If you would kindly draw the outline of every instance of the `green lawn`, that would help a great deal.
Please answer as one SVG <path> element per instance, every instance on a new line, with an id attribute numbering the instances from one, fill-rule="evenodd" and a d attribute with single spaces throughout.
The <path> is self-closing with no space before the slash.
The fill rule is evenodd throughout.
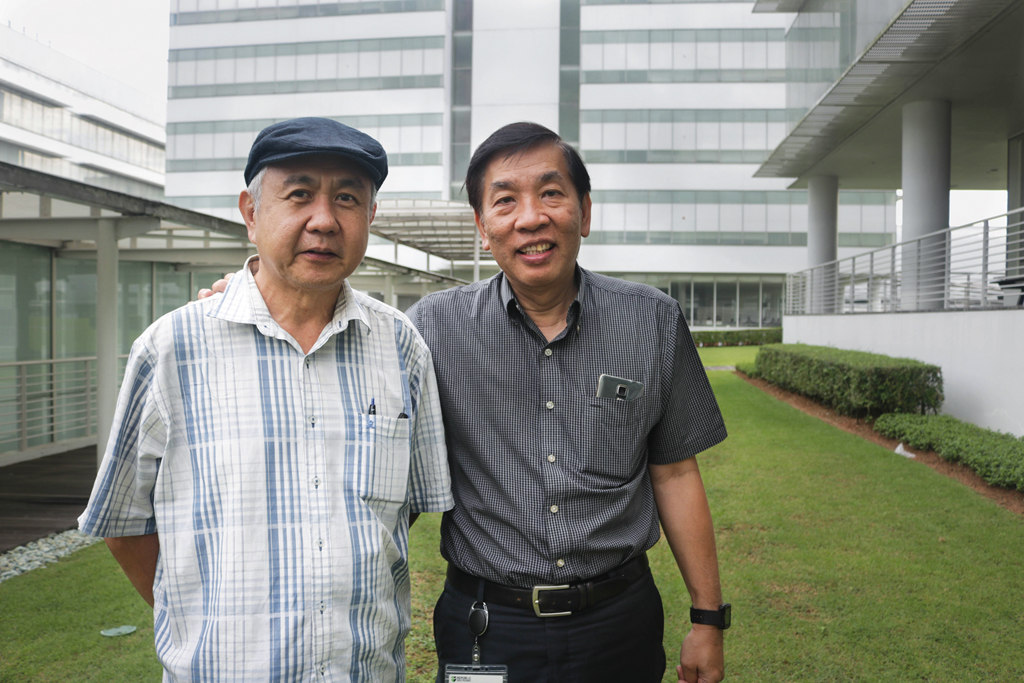
<path id="1" fill-rule="evenodd" d="M 759 350 L 759 346 L 734 346 L 732 347 L 706 347 L 698 348 L 698 352 L 702 361 L 705 366 L 734 366 L 738 363 L 753 363 Z"/>
<path id="2" fill-rule="evenodd" d="M 709 374 L 732 436 L 724 443 L 699 458 L 716 520 L 724 593 L 733 606 L 733 627 L 726 639 L 728 680 L 741 682 L 784 681 L 1020 681 L 1024 676 L 1024 613 L 1020 608 L 1024 585 L 1024 520 L 926 467 L 817 421 L 765 395 L 726 371 Z M 148 614 L 103 546 L 93 546 L 49 567 L 0 584 L 0 681 L 158 681 Z M 409 680 L 418 683 L 434 680 L 429 616 L 443 581 L 443 566 L 437 554 L 438 515 L 424 515 L 412 530 L 414 631 L 408 643 Z M 689 601 L 664 542 L 652 549 L 651 559 L 667 609 L 666 647 L 671 661 L 686 630 Z M 98 630 L 126 623 L 141 627 L 138 633 L 118 639 L 102 639 Z"/>

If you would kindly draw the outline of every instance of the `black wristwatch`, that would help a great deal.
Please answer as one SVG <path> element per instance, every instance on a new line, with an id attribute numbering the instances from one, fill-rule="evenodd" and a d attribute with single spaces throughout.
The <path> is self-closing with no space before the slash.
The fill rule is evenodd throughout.
<path id="1" fill-rule="evenodd" d="M 722 630 L 730 629 L 731 623 L 731 604 L 721 604 L 718 610 L 705 610 L 697 609 L 691 606 L 690 611 L 690 615 L 691 623 L 698 624 L 715 626 Z"/>

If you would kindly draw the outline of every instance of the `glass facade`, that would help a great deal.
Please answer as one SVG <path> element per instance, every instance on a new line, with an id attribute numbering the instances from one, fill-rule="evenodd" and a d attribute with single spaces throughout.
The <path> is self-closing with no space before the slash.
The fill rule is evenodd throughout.
<path id="1" fill-rule="evenodd" d="M 593 202 L 592 230 L 587 242 L 593 244 L 673 244 L 806 246 L 807 218 L 807 191 L 687 191 L 597 190 L 592 193 Z M 876 248 L 891 244 L 895 237 L 895 192 L 840 191 L 838 214 L 838 246 Z"/>
<path id="2" fill-rule="evenodd" d="M 171 25 L 182 25 L 305 18 L 420 11 L 438 11 L 444 9 L 444 0 L 351 0 L 340 2 L 302 2 L 298 0 L 277 0 L 272 7 L 258 6 L 266 4 L 257 0 L 171 0 Z"/>
<path id="3" fill-rule="evenodd" d="M 0 362 L 39 360 L 49 358 L 50 347 L 51 267 L 50 249 L 8 242 L 0 242 L 0 317 L 4 322 L 0 327 Z"/>
<path id="4" fill-rule="evenodd" d="M 28 149 L 0 139 L 0 161 L 22 167 L 78 181 L 91 185 L 146 198 L 162 201 L 164 197 L 163 188 L 132 178 L 100 170 L 96 168 L 77 164 L 62 158 L 49 155 L 33 149 Z"/>
<path id="5" fill-rule="evenodd" d="M 640 110 L 589 110 L 581 113 L 581 150 L 586 161 L 593 163 L 761 163 L 786 135 L 785 111 L 773 109 L 687 109 Z"/>
<path id="6" fill-rule="evenodd" d="M 698 82 L 782 82 L 786 80 L 786 54 L 785 33 L 781 30 L 755 29 L 691 29 L 677 30 L 588 31 L 581 34 L 581 83 L 675 83 Z"/>
<path id="7" fill-rule="evenodd" d="M 0 317 L 7 322 L 0 327 L 0 362 L 74 358 L 96 355 L 96 261 L 56 258 L 51 269 L 51 248 L 0 241 Z M 128 354 L 132 343 L 156 318 L 189 302 L 195 288 L 207 286 L 220 276 L 216 274 L 177 272 L 173 265 L 147 262 L 120 261 L 118 275 L 119 335 L 118 354 Z M 51 327 L 54 348 L 51 355 Z"/>
<path id="8" fill-rule="evenodd" d="M 677 300 L 691 328 L 740 327 L 776 327 L 782 324 L 783 297 L 785 277 L 780 275 L 741 275 L 729 274 L 707 275 L 651 274 L 629 273 L 620 276 L 625 279 L 644 283 L 657 287 Z"/>
<path id="9" fill-rule="evenodd" d="M 563 140 L 576 147 L 580 147 L 581 135 L 580 104 L 579 88 L 581 80 L 581 42 L 580 19 L 581 12 L 579 0 L 560 0 L 560 44 L 559 107 L 559 133 Z"/>
<path id="10" fill-rule="evenodd" d="M 790 129 L 795 125 L 869 45 L 879 36 L 906 5 L 906 0 L 810 0 L 802 5 L 794 23 L 786 35 L 787 111 Z"/>
<path id="11" fill-rule="evenodd" d="M 155 303 L 154 320 L 174 310 L 190 300 L 194 294 L 190 290 L 190 274 L 186 272 L 178 272 L 171 264 L 154 263 L 156 288 L 154 298 Z M 209 286 L 205 281 L 201 284 L 197 284 L 197 288 Z"/>
<path id="12" fill-rule="evenodd" d="M 467 199 L 462 188 L 471 156 L 472 85 L 473 15 L 473 0 L 453 0 L 452 37 L 451 135 L 450 195 L 452 199 Z"/>
<path id="13" fill-rule="evenodd" d="M 244 169 L 249 151 L 256 136 L 263 128 L 284 119 L 247 119 L 220 121 L 173 123 L 167 126 L 168 173 L 196 171 L 231 171 Z M 380 141 L 388 152 L 389 166 L 426 165 L 440 165 L 442 161 L 442 113 L 350 116 L 337 116 L 327 117 L 357 128 Z"/>
<path id="14" fill-rule="evenodd" d="M 168 99 L 303 92 L 439 87 L 443 86 L 443 68 L 444 36 L 418 36 L 398 38 L 308 42 L 175 50 L 171 51 L 169 60 Z"/>
<path id="15" fill-rule="evenodd" d="M 48 104 L 0 85 L 0 122 L 146 169 L 160 173 L 164 172 L 164 149 L 161 145 L 100 124 L 73 113 L 65 108 Z"/>

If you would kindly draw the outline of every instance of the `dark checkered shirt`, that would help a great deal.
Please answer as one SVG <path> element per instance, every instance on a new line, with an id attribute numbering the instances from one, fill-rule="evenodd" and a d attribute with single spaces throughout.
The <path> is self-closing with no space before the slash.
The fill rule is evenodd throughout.
<path id="1" fill-rule="evenodd" d="M 678 303 L 654 288 L 577 269 L 578 294 L 568 313 L 566 329 L 550 344 L 518 304 L 504 275 L 427 296 L 408 312 L 433 353 L 445 426 L 455 507 L 444 515 L 441 530 L 441 555 L 464 571 L 505 585 L 524 587 L 584 580 L 605 573 L 652 547 L 659 538 L 658 518 L 647 465 L 678 462 L 713 446 L 727 437 L 723 421 Z M 631 402 L 596 397 L 598 378 L 603 373 L 643 383 L 645 395 Z"/>

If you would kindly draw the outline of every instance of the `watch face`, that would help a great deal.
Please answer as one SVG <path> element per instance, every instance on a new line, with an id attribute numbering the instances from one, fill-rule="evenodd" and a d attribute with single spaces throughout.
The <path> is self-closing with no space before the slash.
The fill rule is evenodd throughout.
<path id="1" fill-rule="evenodd" d="M 722 630 L 730 629 L 731 623 L 731 604 L 725 603 L 720 608 L 720 612 L 722 619 Z"/>

